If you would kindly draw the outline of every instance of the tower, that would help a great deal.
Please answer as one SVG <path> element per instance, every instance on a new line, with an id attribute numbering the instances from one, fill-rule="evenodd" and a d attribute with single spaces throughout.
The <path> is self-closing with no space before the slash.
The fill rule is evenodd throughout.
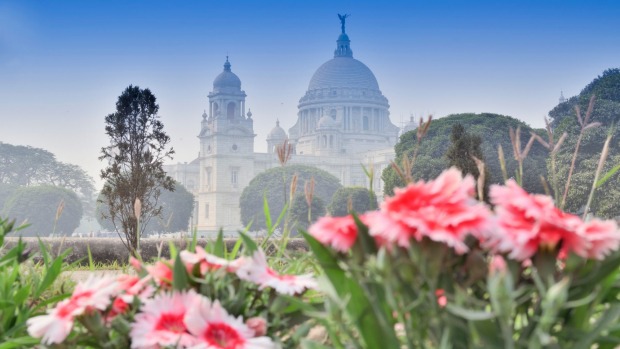
<path id="1" fill-rule="evenodd" d="M 198 192 L 198 218 L 197 229 L 202 232 L 217 232 L 221 227 L 226 232 L 234 232 L 241 228 L 239 198 L 242 190 L 254 176 L 254 137 L 252 113 L 245 114 L 245 93 L 241 88 L 241 81 L 237 75 L 232 72 L 230 63 L 227 56 L 223 72 L 216 77 L 213 83 L 213 91 L 208 95 L 209 103 L 209 115 L 203 114 L 200 136 L 200 178 L 201 186 Z"/>

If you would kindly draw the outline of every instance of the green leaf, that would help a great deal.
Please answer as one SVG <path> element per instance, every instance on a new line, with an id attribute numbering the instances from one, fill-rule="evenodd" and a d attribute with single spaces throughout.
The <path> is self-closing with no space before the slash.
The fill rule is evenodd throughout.
<path id="1" fill-rule="evenodd" d="M 446 310 L 455 315 L 470 321 L 480 321 L 487 320 L 495 318 L 495 314 L 491 312 L 481 311 L 466 309 L 455 305 L 449 304 L 446 306 Z"/>
<path id="2" fill-rule="evenodd" d="M 247 254 L 250 255 L 254 254 L 254 252 L 258 250 L 258 247 L 255 241 L 250 237 L 246 234 L 242 232 L 240 232 L 240 236 L 243 241 Z"/>
<path id="3" fill-rule="evenodd" d="M 7 339 L 2 343 L 0 345 L 0 349 L 4 349 L 21 348 L 25 346 L 32 346 L 38 344 L 40 341 L 40 339 L 35 338 L 27 336 L 16 338 L 11 339 Z"/>
<path id="4" fill-rule="evenodd" d="M 187 271 L 183 262 L 182 262 L 179 254 L 177 254 L 175 260 L 173 267 L 173 278 L 172 283 L 173 289 L 181 291 L 186 289 L 189 285 L 189 278 L 187 274 Z"/>
<path id="5" fill-rule="evenodd" d="M 269 206 L 266 194 L 264 194 L 263 199 L 263 212 L 265 217 L 266 227 L 268 232 L 272 230 L 272 223 Z"/>
<path id="6" fill-rule="evenodd" d="M 237 239 L 230 254 L 230 259 L 235 259 L 241 246 L 243 241 L 241 237 Z"/>
<path id="7" fill-rule="evenodd" d="M 572 347 L 574 349 L 589 349 L 593 343 L 598 337 L 602 331 L 608 330 L 608 326 L 615 324 L 620 316 L 620 305 L 617 304 L 612 306 L 599 318 L 594 327 L 588 333 L 583 336 L 581 340 Z"/>
<path id="8" fill-rule="evenodd" d="M 61 273 L 63 260 L 62 261 L 63 256 L 61 255 L 53 261 L 49 267 L 47 268 L 46 273 L 42 281 L 36 291 L 34 297 L 35 299 L 39 297 L 42 293 L 44 291 L 51 286 L 56 279 Z"/>
<path id="9" fill-rule="evenodd" d="M 95 266 L 89 244 L 87 244 L 87 249 L 89 265 L 89 268 L 91 272 L 94 272 Z"/>
<path id="10" fill-rule="evenodd" d="M 370 300 L 362 287 L 355 278 L 348 276 L 346 272 L 338 266 L 338 260 L 331 251 L 326 248 L 308 233 L 301 232 L 323 269 L 326 276 L 338 294 L 340 299 L 347 299 L 346 308 L 349 316 L 355 324 L 359 333 L 366 345 L 366 348 L 399 348 L 400 346 L 392 325 L 388 323 L 384 313 L 382 304 L 373 304 Z"/>
<path id="11" fill-rule="evenodd" d="M 218 257 L 225 258 L 226 252 L 226 247 L 223 238 L 223 232 L 221 228 L 218 233 L 217 238 L 215 242 L 213 250 L 213 254 Z"/>
<path id="12" fill-rule="evenodd" d="M 603 177 L 598 180 L 595 185 L 595 188 L 599 188 L 600 187 L 604 184 L 619 170 L 620 170 L 620 164 L 619 164 L 615 166 L 603 175 Z"/>
<path id="13" fill-rule="evenodd" d="M 169 241 L 169 246 L 170 258 L 173 259 L 178 255 L 178 251 L 173 241 Z"/>
<path id="14" fill-rule="evenodd" d="M 304 349 L 329 349 L 331 348 L 322 344 L 305 339 L 303 339 L 301 343 L 301 348 Z"/>

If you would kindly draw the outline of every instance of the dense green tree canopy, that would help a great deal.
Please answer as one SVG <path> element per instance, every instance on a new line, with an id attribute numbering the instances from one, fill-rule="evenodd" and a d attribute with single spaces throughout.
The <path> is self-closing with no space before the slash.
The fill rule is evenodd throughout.
<path id="1" fill-rule="evenodd" d="M 485 165 L 488 170 L 488 184 L 503 183 L 502 173 L 498 156 L 498 145 L 502 146 L 505 155 L 508 177 L 515 176 L 517 163 L 513 156 L 513 152 L 508 129 L 520 127 L 523 146 L 530 139 L 530 132 L 534 130 L 524 123 L 514 118 L 507 116 L 487 113 L 477 114 L 466 113 L 450 115 L 439 119 L 433 120 L 426 136 L 421 143 L 417 159 L 412 172 L 413 178 L 417 180 L 422 179 L 426 180 L 434 178 L 449 166 L 449 161 L 445 155 L 450 145 L 450 136 L 454 125 L 461 124 L 469 134 L 481 137 L 482 141 L 481 145 L 482 153 L 485 159 Z M 540 144 L 535 143 L 524 163 L 524 186 L 528 191 L 540 193 L 544 191 L 540 178 L 541 175 L 546 177 L 546 160 L 548 153 Z M 411 155 L 416 143 L 416 130 L 403 134 L 395 147 L 396 157 L 396 163 L 400 164 L 404 155 Z M 405 185 L 392 168 L 388 167 L 383 171 L 382 178 L 384 182 L 384 192 L 389 195 L 393 194 L 393 188 Z M 542 133 L 541 129 L 535 132 Z"/>
<path id="2" fill-rule="evenodd" d="M 163 233 L 183 231 L 188 231 L 190 218 L 192 216 L 194 205 L 194 195 L 187 190 L 181 183 L 175 182 L 174 191 L 162 190 L 158 201 L 162 208 L 161 216 L 151 218 L 146 224 L 145 229 L 145 234 Z M 111 219 L 103 217 L 106 211 L 105 202 L 98 200 L 96 218 L 101 227 L 109 231 L 115 231 L 116 229 Z"/>
<path id="3" fill-rule="evenodd" d="M 29 236 L 39 236 L 46 237 L 53 233 L 56 235 L 70 235 L 79 225 L 83 212 L 81 202 L 75 193 L 67 189 L 55 186 L 43 185 L 39 186 L 24 186 L 17 189 L 12 194 L 6 201 L 2 210 L 2 215 L 8 217 L 12 218 L 19 222 L 26 220 L 31 226 L 19 231 L 20 235 Z M 59 206 L 63 206 L 58 218 Z"/>
<path id="4" fill-rule="evenodd" d="M 572 212 L 581 212 L 585 205 L 594 179 L 594 175 L 603 145 L 608 134 L 613 131 L 613 137 L 610 145 L 609 156 L 605 164 L 603 174 L 620 163 L 620 131 L 617 126 L 620 119 L 620 69 L 609 69 L 596 78 L 583 89 L 579 95 L 571 97 L 565 102 L 558 105 L 549 113 L 556 138 L 566 131 L 568 137 L 561 147 L 557 157 L 557 164 L 559 196 L 563 194 L 572 158 L 581 129 L 575 108 L 579 108 L 583 119 L 585 117 L 591 96 L 595 96 L 594 106 L 589 122 L 600 123 L 600 126 L 588 129 L 583 134 L 569 190 L 565 208 Z M 612 217 L 620 215 L 620 177 L 616 174 L 609 179 L 597 192 L 590 211 L 602 217 Z"/>
<path id="5" fill-rule="evenodd" d="M 324 202 L 321 198 L 314 196 L 312 199 L 312 209 L 310 210 L 304 194 L 299 193 L 295 195 L 292 203 L 290 215 L 291 220 L 294 224 L 294 231 L 307 230 L 310 224 L 316 222 L 321 217 L 325 215 L 326 211 Z M 310 221 L 308 220 L 310 215 Z"/>
<path id="6" fill-rule="evenodd" d="M 337 190 L 334 194 L 327 208 L 327 212 L 332 216 L 339 217 L 349 215 L 349 202 L 351 202 L 352 211 L 358 213 L 363 213 L 377 208 L 377 200 L 375 194 L 364 187 L 345 187 Z"/>
<path id="7" fill-rule="evenodd" d="M 9 144 L 0 142 L 0 184 L 16 187 L 21 186 L 51 185 L 66 188 L 75 192 L 80 199 L 87 214 L 92 214 L 94 207 L 93 196 L 95 191 L 93 179 L 82 169 L 78 166 L 61 162 L 56 159 L 54 154 L 44 149 Z"/>
<path id="8" fill-rule="evenodd" d="M 284 207 L 284 192 L 288 193 L 293 176 L 297 173 L 297 192 L 303 192 L 305 183 L 309 182 L 313 177 L 315 181 L 315 189 L 314 196 L 319 198 L 324 202 L 329 202 L 332 196 L 341 186 L 339 180 L 331 174 L 317 168 L 303 165 L 285 165 L 287 166 L 273 168 L 261 173 L 255 177 L 243 191 L 240 199 L 241 219 L 243 224 L 246 225 L 252 222 L 251 230 L 259 230 L 265 228 L 265 220 L 263 210 L 263 197 L 266 196 L 269 205 L 272 218 L 274 222 Z"/>
<path id="9" fill-rule="evenodd" d="M 449 166 L 453 166 L 461 170 L 462 174 L 471 174 L 477 181 L 480 173 L 474 157 L 486 163 L 481 147 L 482 139 L 479 135 L 472 135 L 468 133 L 462 125 L 459 123 L 453 126 L 450 138 L 451 143 L 445 155 L 447 157 Z M 488 198 L 488 189 L 489 189 L 487 177 L 489 172 L 485 165 L 484 178 L 485 178 L 483 195 L 485 199 Z"/>

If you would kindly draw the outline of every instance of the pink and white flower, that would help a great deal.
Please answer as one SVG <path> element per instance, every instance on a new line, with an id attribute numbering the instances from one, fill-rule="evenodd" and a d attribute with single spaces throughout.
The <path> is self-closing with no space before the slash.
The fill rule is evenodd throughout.
<path id="1" fill-rule="evenodd" d="M 225 268 L 229 271 L 234 272 L 235 266 L 235 261 L 230 261 L 208 253 L 201 246 L 196 246 L 196 253 L 193 253 L 186 250 L 180 252 L 180 257 L 187 269 L 189 273 L 192 273 L 194 266 L 198 264 L 200 273 L 202 275 L 209 271 L 213 271 Z"/>
<path id="2" fill-rule="evenodd" d="M 148 273 L 154 280 L 158 285 L 163 286 L 171 285 L 173 277 L 173 272 L 171 267 L 172 263 L 171 261 L 158 261 L 153 265 L 145 267 Z"/>
<path id="3" fill-rule="evenodd" d="M 274 289 L 281 294 L 293 295 L 302 293 L 307 289 L 314 289 L 317 287 L 316 280 L 310 275 L 281 275 L 269 267 L 264 252 L 258 249 L 251 258 L 246 258 L 245 262 L 237 269 L 236 274 L 240 279 L 252 282 L 258 285 L 260 290 L 269 287 Z"/>
<path id="4" fill-rule="evenodd" d="M 563 212 L 554 206 L 553 201 L 549 196 L 537 194 L 528 194 L 515 182 L 511 180 L 504 186 L 492 186 L 490 193 L 491 200 L 495 206 L 499 230 L 489 240 L 490 245 L 500 252 L 510 252 L 508 257 L 523 261 L 530 258 L 540 250 L 557 251 L 559 257 L 564 258 L 570 253 L 574 253 L 584 258 L 590 258 L 603 259 L 605 255 L 618 248 L 620 244 L 620 236 L 615 222 L 595 220 L 585 223 L 577 216 Z"/>
<path id="5" fill-rule="evenodd" d="M 119 291 L 117 281 L 111 276 L 97 277 L 92 274 L 86 281 L 78 283 L 71 297 L 58 303 L 55 308 L 50 309 L 46 315 L 33 317 L 27 320 L 28 332 L 32 337 L 38 338 L 42 338 L 42 343 L 47 344 L 61 343 L 68 335 L 72 329 L 75 317 L 79 316 L 91 311 L 98 310 L 105 310 L 110 304 L 112 299 Z"/>
<path id="6" fill-rule="evenodd" d="M 277 348 L 270 338 L 263 336 L 257 336 L 256 331 L 244 323 L 241 317 L 236 318 L 225 311 L 218 301 L 212 302 L 207 298 L 201 297 L 200 302 L 194 307 L 188 311 L 185 317 L 185 322 L 189 331 L 200 342 L 192 349 L 260 349 Z"/>
<path id="7" fill-rule="evenodd" d="M 130 334 L 132 341 L 131 348 L 158 348 L 166 346 L 189 347 L 196 345 L 198 342 L 195 337 L 188 332 L 188 328 L 184 319 L 188 311 L 200 305 L 203 297 L 198 295 L 195 291 L 191 290 L 186 292 L 163 293 L 144 301 L 139 313 L 135 317 L 135 321 L 132 325 Z"/>
<path id="8" fill-rule="evenodd" d="M 325 245 L 329 245 L 334 249 L 341 252 L 345 252 L 349 251 L 356 241 L 358 233 L 356 223 L 351 215 L 343 217 L 335 217 L 325 216 L 321 218 L 309 228 L 309 233 L 318 241 Z"/>
<path id="9" fill-rule="evenodd" d="M 401 189 L 395 189 L 395 195 L 382 203 L 380 211 L 367 213 L 364 218 L 369 227 L 370 234 L 385 242 L 394 243 L 402 247 L 409 247 L 411 239 L 421 241 L 425 236 L 431 240 L 443 243 L 451 247 L 459 254 L 469 251 L 464 241 L 467 235 L 471 234 L 478 237 L 489 228 L 490 213 L 487 207 L 474 199 L 474 179 L 469 175 L 463 177 L 460 171 L 455 168 L 450 168 L 442 173 L 437 179 L 429 182 L 419 181 Z"/>

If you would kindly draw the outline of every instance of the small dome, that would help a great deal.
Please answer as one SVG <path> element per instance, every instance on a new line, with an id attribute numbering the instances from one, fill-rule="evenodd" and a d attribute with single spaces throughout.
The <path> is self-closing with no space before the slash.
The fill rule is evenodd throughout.
<path id="1" fill-rule="evenodd" d="M 214 91 L 227 88 L 241 89 L 241 81 L 238 76 L 231 71 L 231 65 L 227 59 L 224 65 L 224 71 L 218 75 L 215 79 L 213 83 L 213 87 Z"/>
<path id="2" fill-rule="evenodd" d="M 339 128 L 340 125 L 341 124 L 331 117 L 327 115 L 324 115 L 319 119 L 317 127 L 319 129 L 328 129 Z"/>
<path id="3" fill-rule="evenodd" d="M 276 125 L 269 133 L 267 137 L 268 140 L 282 140 L 287 139 L 287 136 L 285 130 L 279 126 L 279 121 L 280 120 L 276 121 Z"/>
<path id="4" fill-rule="evenodd" d="M 313 90 L 327 88 L 347 88 L 366 89 L 379 91 L 379 85 L 372 71 L 363 63 L 351 57 L 336 57 L 326 62 L 317 69 L 310 81 L 308 91 Z"/>

